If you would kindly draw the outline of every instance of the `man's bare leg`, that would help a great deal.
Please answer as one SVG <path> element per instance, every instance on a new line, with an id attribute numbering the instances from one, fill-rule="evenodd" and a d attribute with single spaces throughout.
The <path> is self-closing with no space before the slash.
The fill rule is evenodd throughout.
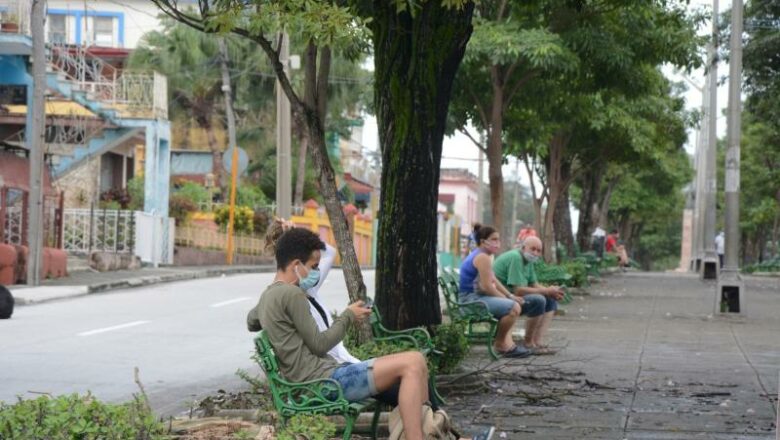
<path id="1" fill-rule="evenodd" d="M 551 311 L 545 313 L 539 317 L 539 320 L 533 336 L 532 343 L 531 341 L 533 347 L 539 347 L 543 346 L 543 341 L 551 324 L 555 312 Z"/>
<path id="2" fill-rule="evenodd" d="M 526 347 L 533 347 L 536 333 L 541 321 L 541 315 L 531 318 L 526 318 L 524 344 L 525 342 Z"/>
<path id="3" fill-rule="evenodd" d="M 398 396 L 399 409 L 404 428 L 405 437 L 410 440 L 423 440 L 422 423 L 422 404 L 429 400 L 428 391 L 428 371 L 426 361 L 422 354 L 418 352 L 404 352 L 376 358 L 373 366 L 374 382 L 378 391 L 385 391 L 400 381 L 399 398 Z"/>

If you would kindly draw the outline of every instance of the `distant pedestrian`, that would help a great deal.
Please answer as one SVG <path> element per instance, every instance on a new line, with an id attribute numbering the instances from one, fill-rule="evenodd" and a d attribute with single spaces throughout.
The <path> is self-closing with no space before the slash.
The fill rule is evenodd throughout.
<path id="1" fill-rule="evenodd" d="M 599 259 L 603 258 L 605 242 L 606 231 L 600 227 L 596 227 L 594 231 L 591 235 L 591 245 L 592 249 L 596 254 Z"/>
<path id="2" fill-rule="evenodd" d="M 715 237 L 715 241 L 716 251 L 718 255 L 720 268 L 723 268 L 724 263 L 725 245 L 725 235 L 723 231 L 720 231 L 718 235 Z"/>
<path id="3" fill-rule="evenodd" d="M 619 261 L 619 266 L 623 268 L 628 266 L 628 258 L 626 250 L 624 246 L 620 241 L 620 237 L 619 233 L 616 229 L 612 229 L 610 234 L 607 236 L 606 240 L 605 249 L 607 253 L 611 253 L 617 256 Z"/>

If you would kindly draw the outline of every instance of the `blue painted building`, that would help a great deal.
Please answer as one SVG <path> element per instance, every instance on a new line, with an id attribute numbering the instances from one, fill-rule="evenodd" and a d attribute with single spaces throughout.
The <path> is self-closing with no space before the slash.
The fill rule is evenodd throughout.
<path id="1" fill-rule="evenodd" d="M 167 79 L 151 71 L 147 74 L 124 74 L 121 69 L 98 56 L 100 52 L 120 57 L 128 52 L 114 49 L 85 48 L 67 44 L 48 45 L 46 157 L 55 184 L 66 191 L 66 195 L 89 195 L 93 200 L 105 191 L 123 187 L 135 173 L 143 173 L 145 184 L 144 211 L 167 217 L 170 170 L 170 125 L 167 119 Z M 33 41 L 26 34 L 0 32 L 0 149 L 29 149 L 29 136 L 32 83 L 30 59 Z M 54 8 L 49 10 L 51 17 L 62 15 L 75 22 L 94 26 L 98 21 L 85 22 L 89 19 L 107 18 L 119 26 L 111 30 L 118 44 L 124 43 L 124 17 L 120 14 L 89 9 L 83 14 Z M 0 10 L 1 19 L 6 19 L 14 9 L 6 7 L 6 11 Z M 108 31 L 103 37 L 96 31 L 91 38 L 103 38 L 109 44 Z M 77 69 L 80 64 L 89 65 L 89 69 Z M 21 33 L 25 30 L 24 23 L 19 23 Z M 75 32 L 73 38 L 81 38 L 82 34 Z"/>

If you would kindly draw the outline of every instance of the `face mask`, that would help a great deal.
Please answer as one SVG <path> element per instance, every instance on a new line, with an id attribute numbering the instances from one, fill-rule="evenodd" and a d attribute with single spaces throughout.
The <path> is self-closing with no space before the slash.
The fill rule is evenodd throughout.
<path id="1" fill-rule="evenodd" d="M 299 286 L 302 290 L 307 291 L 317 285 L 320 279 L 320 271 L 317 269 L 310 269 L 307 276 L 304 278 L 301 277 L 298 272 L 296 267 L 295 271 L 299 279 Z"/>
<path id="2" fill-rule="evenodd" d="M 523 255 L 526 260 L 531 263 L 535 263 L 539 258 L 540 257 L 536 255 L 529 252 L 523 252 Z"/>
<path id="3" fill-rule="evenodd" d="M 493 241 L 485 241 L 486 249 L 489 253 L 494 254 L 498 252 L 500 248 L 500 243 Z"/>

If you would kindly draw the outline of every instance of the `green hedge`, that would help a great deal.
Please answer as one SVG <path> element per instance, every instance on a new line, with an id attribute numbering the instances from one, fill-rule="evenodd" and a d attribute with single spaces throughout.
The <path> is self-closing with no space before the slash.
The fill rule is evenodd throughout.
<path id="1" fill-rule="evenodd" d="M 4 440 L 115 440 L 156 440 L 166 438 L 163 424 L 156 419 L 144 402 L 137 398 L 133 401 L 123 404 L 109 404 L 101 402 L 89 394 L 82 396 L 73 394 L 56 397 L 43 396 L 33 400 L 22 400 L 14 404 L 0 403 L 0 437 Z"/>

